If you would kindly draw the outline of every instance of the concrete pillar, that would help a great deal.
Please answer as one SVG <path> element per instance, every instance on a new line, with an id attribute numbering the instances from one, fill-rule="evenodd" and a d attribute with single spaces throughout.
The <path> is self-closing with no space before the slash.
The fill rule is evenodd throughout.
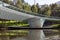
<path id="1" fill-rule="evenodd" d="M 44 39 L 45 37 L 45 36 L 43 32 L 43 30 L 31 30 L 29 31 L 28 40 L 46 40 Z M 44 23 L 45 19 L 32 19 L 27 22 L 29 23 L 31 28 L 42 28 Z"/>

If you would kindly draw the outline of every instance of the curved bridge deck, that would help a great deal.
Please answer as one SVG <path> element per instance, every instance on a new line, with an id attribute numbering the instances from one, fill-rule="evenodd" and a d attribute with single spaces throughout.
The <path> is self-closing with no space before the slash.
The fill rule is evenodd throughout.
<path id="1" fill-rule="evenodd" d="M 7 6 L 0 6 L 0 17 L 1 19 L 5 19 L 16 20 L 22 20 L 20 21 L 33 18 L 37 18 L 37 19 L 41 18 L 49 20 L 60 20 L 60 18 L 56 17 L 55 18 L 53 17 L 48 17 L 45 15 L 39 14 L 32 12 L 28 12 L 22 9 L 17 8 L 11 5 Z M 5 2 L 5 4 L 6 4 L 6 3 Z"/>

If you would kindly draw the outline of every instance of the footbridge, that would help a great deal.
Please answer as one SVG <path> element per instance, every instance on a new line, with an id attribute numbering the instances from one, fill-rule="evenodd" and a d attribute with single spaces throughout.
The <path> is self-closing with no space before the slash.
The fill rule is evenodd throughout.
<path id="1" fill-rule="evenodd" d="M 47 15 L 43 15 L 32 12 L 28 12 L 21 9 L 20 11 L 20 9 L 10 5 L 6 6 L 0 6 L 0 18 L 3 19 L 11 20 L 22 21 L 27 20 L 27 21 L 30 25 L 31 28 L 39 28 L 43 27 L 43 25 L 45 21 L 45 20 L 49 20 L 60 21 L 60 18 L 50 17 L 45 16 Z M 38 40 L 36 39 L 41 40 L 45 40 L 45 36 L 43 32 L 43 30 L 32 30 L 28 31 L 30 32 L 28 36 L 29 38 L 26 40 Z M 14 10 L 17 9 L 19 10 Z M 4 4 L 5 4 L 5 3 L 4 2 Z"/>

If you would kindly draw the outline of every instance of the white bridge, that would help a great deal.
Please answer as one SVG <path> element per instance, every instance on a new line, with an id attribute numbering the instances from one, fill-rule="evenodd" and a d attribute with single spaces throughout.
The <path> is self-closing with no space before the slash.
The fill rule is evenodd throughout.
<path id="1" fill-rule="evenodd" d="M 27 21 L 30 25 L 32 28 L 39 28 L 43 27 L 43 25 L 46 19 L 47 20 L 51 20 L 60 21 L 60 18 L 48 17 L 44 16 L 39 14 L 39 15 L 32 12 L 33 13 L 24 12 L 20 11 L 20 12 L 6 7 L 2 6 L 0 6 L 0 18 L 3 19 L 11 20 L 15 20 L 18 21 L 16 20 L 21 21 L 27 20 Z M 43 30 L 31 30 L 28 32 L 30 32 L 28 36 L 28 39 L 26 40 L 46 40 L 44 39 L 45 37 L 45 36 L 43 32 Z"/>

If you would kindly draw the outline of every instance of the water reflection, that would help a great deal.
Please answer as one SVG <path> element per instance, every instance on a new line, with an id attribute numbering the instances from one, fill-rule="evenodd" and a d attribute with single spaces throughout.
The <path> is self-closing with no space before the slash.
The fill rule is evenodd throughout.
<path id="1" fill-rule="evenodd" d="M 60 30 L 55 30 L 51 29 L 47 30 L 49 29 L 45 30 L 44 29 L 45 39 L 48 40 L 60 40 Z"/>
<path id="2" fill-rule="evenodd" d="M 45 29 L 43 30 L 27 30 L 29 31 L 25 30 L 6 30 L 1 32 L 0 30 L 0 40 L 34 40 L 32 39 L 37 40 L 60 40 L 60 30 L 46 29 L 48 30 Z"/>

